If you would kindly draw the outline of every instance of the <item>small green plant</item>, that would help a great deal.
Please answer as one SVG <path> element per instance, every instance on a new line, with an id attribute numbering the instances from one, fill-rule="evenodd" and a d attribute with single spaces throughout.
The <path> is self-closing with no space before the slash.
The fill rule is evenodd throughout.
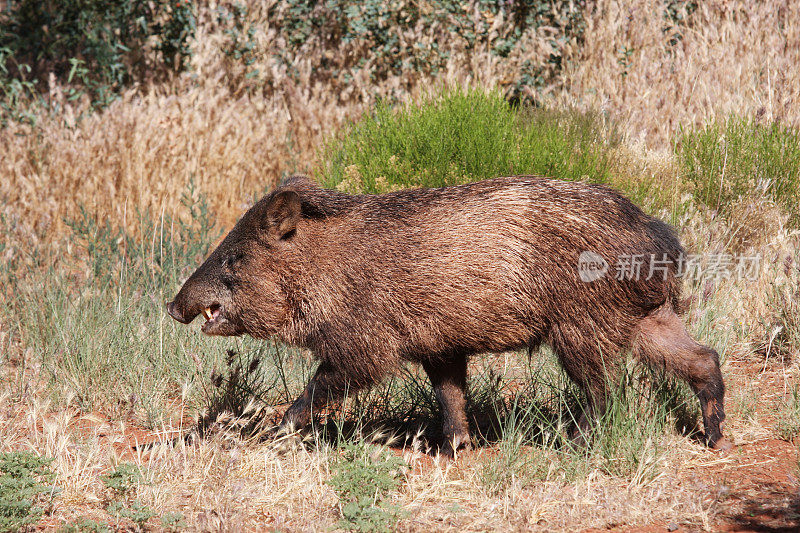
<path id="1" fill-rule="evenodd" d="M 160 520 L 163 528 L 168 531 L 175 532 L 185 529 L 187 526 L 184 515 L 180 512 L 170 511 L 161 516 Z"/>
<path id="2" fill-rule="evenodd" d="M 695 198 L 726 216 L 739 200 L 747 197 L 768 198 L 785 208 L 791 215 L 791 221 L 794 226 L 800 225 L 800 130 L 778 123 L 762 124 L 754 120 L 733 116 L 722 122 L 715 122 L 697 130 L 681 130 L 676 147 L 676 154 L 681 166 L 684 177 L 693 186 Z"/>
<path id="3" fill-rule="evenodd" d="M 334 474 L 328 482 L 333 488 L 339 498 L 342 518 L 338 525 L 343 529 L 355 531 L 392 531 L 402 514 L 398 507 L 386 502 L 387 497 L 401 485 L 405 463 L 401 458 L 394 456 L 389 450 L 360 441 L 345 443 L 341 450 L 342 454 L 333 464 L 331 468 Z"/>
<path id="4" fill-rule="evenodd" d="M 111 515 L 116 517 L 130 520 L 135 523 L 140 531 L 143 530 L 148 520 L 159 515 L 153 509 L 143 504 L 137 498 L 131 502 L 113 501 L 106 507 L 106 511 Z"/>
<path id="5" fill-rule="evenodd" d="M 106 507 L 106 511 L 113 516 L 130 520 L 136 524 L 139 530 L 143 529 L 146 522 L 152 518 L 158 516 L 156 512 L 133 497 L 137 488 L 143 481 L 139 468 L 135 465 L 130 463 L 120 463 L 115 470 L 108 474 L 102 476 L 102 481 L 112 493 L 112 498 Z"/>
<path id="6" fill-rule="evenodd" d="M 82 518 L 74 522 L 66 525 L 61 530 L 62 533 L 109 533 L 112 531 L 110 526 L 107 523 L 99 522 L 86 518 Z"/>
<path id="7" fill-rule="evenodd" d="M 50 468 L 51 459 L 44 458 L 30 452 L 10 452 L 0 454 L 0 532 L 13 532 L 35 523 L 40 519 L 46 506 L 58 492 L 57 488 L 52 485 L 54 475 Z"/>
<path id="8" fill-rule="evenodd" d="M 128 498 L 142 481 L 142 477 L 138 467 L 131 463 L 120 463 L 115 470 L 101 477 L 104 484 L 118 498 Z"/>

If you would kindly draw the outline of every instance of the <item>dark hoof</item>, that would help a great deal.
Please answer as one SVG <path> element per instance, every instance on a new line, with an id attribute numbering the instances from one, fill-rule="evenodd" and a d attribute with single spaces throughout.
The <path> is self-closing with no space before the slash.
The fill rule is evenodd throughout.
<path id="1" fill-rule="evenodd" d="M 274 434 L 271 445 L 274 450 L 281 454 L 298 450 L 304 447 L 305 440 L 304 436 L 301 432 L 286 426 L 280 426 Z"/>
<path id="2" fill-rule="evenodd" d="M 452 440 L 448 440 L 439 452 L 440 456 L 447 459 L 453 459 L 458 451 L 467 451 L 473 449 L 472 442 L 468 434 L 454 437 Z"/>
<path id="3" fill-rule="evenodd" d="M 568 443 L 571 448 L 576 451 L 584 450 L 589 447 L 590 430 L 587 428 L 582 428 L 575 426 L 568 433 Z"/>
<path id="4" fill-rule="evenodd" d="M 711 448 L 716 451 L 725 452 L 729 451 L 735 448 L 735 446 L 732 441 L 724 437 L 720 437 L 716 442 L 711 445 Z"/>

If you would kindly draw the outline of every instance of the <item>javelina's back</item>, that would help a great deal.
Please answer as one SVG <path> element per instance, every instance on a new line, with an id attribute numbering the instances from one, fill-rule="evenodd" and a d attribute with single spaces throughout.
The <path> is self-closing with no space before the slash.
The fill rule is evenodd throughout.
<path id="1" fill-rule="evenodd" d="M 407 190 L 388 194 L 353 196 L 321 188 L 301 176 L 288 181 L 249 210 L 211 256 L 186 283 L 168 309 L 175 319 L 188 323 L 203 310 L 207 320 L 202 329 L 209 334 L 235 335 L 244 333 L 263 338 L 275 335 L 287 342 L 309 348 L 322 363 L 304 393 L 286 413 L 282 427 L 306 424 L 312 406 L 342 395 L 346 387 L 367 387 L 396 368 L 402 360 L 420 362 L 430 378 L 445 413 L 446 454 L 470 441 L 464 411 L 467 359 L 471 354 L 550 344 L 568 374 L 587 395 L 587 407 L 578 427 L 580 435 L 606 406 L 608 377 L 627 349 L 648 363 L 661 365 L 688 381 L 700 398 L 709 445 L 720 444 L 724 388 L 717 353 L 691 340 L 677 315 L 680 288 L 676 273 L 683 251 L 671 227 L 647 215 L 618 193 L 607 187 L 532 177 L 505 177 L 448 188 Z M 594 269 L 580 271 L 585 262 Z"/>

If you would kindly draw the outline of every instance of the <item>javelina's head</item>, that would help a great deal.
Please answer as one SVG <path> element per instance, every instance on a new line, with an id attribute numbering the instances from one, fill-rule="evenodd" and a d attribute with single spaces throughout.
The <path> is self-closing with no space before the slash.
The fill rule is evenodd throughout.
<path id="1" fill-rule="evenodd" d="M 288 307 L 282 282 L 287 276 L 288 261 L 287 257 L 301 217 L 301 200 L 293 189 L 282 188 L 265 197 L 250 209 L 206 260 L 184 284 L 173 301 L 167 304 L 167 311 L 177 321 L 188 324 L 202 313 L 206 320 L 201 330 L 208 335 L 228 336 L 246 334 L 262 338 L 274 334 L 286 318 Z"/>

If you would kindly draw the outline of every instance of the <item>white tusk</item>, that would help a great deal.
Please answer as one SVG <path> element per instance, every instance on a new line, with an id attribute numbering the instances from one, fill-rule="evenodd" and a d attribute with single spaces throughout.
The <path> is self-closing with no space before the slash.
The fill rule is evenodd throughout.
<path id="1" fill-rule="evenodd" d="M 203 311 L 203 313 L 207 320 L 209 320 L 212 318 L 212 314 L 210 308 L 205 308 Z"/>

